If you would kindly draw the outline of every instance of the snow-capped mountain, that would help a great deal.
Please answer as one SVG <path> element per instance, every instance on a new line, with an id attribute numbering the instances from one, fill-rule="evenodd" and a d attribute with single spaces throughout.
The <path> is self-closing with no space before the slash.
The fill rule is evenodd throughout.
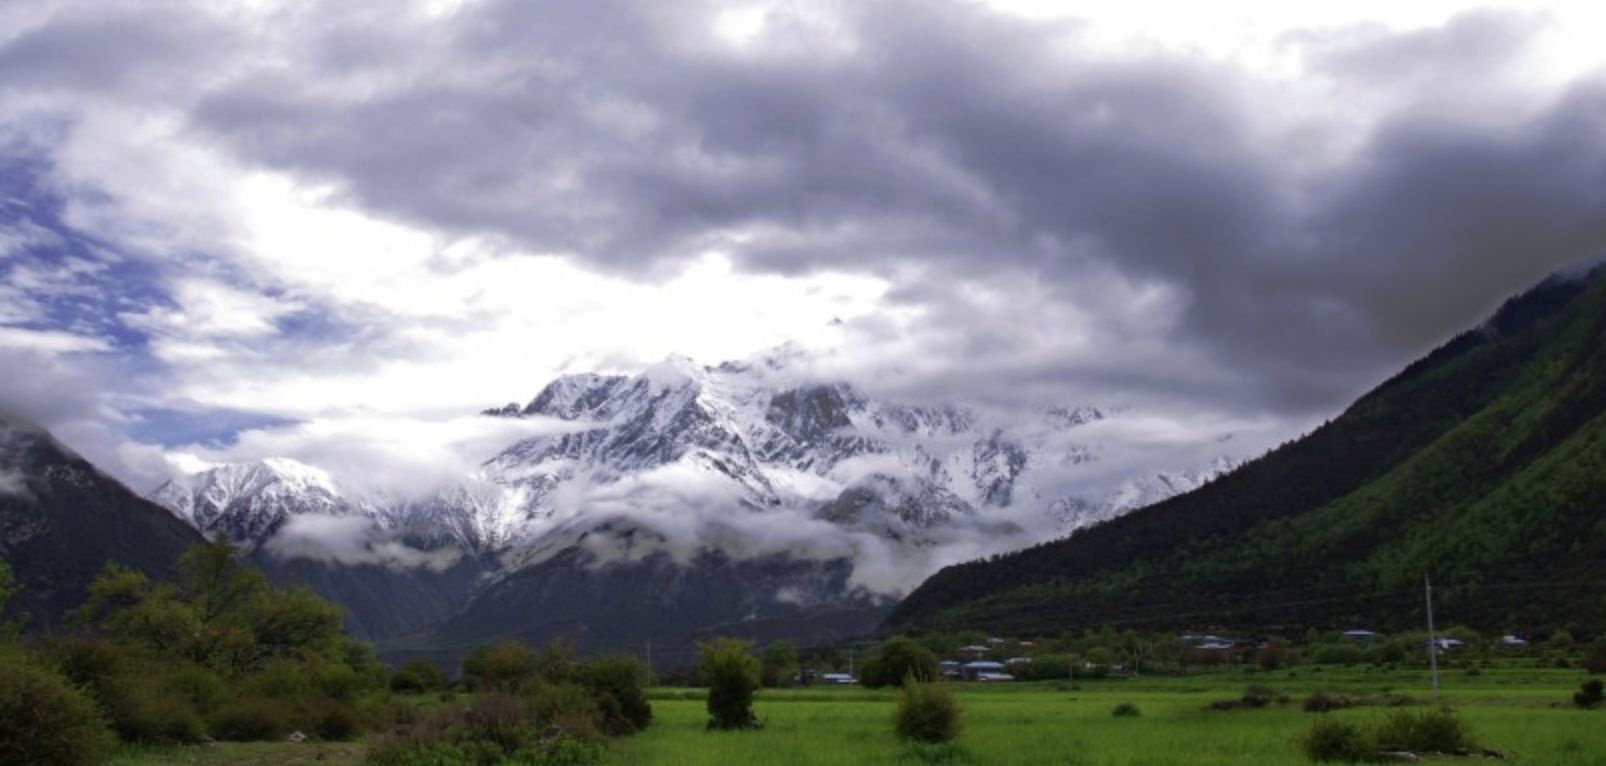
<path id="1" fill-rule="evenodd" d="M 1226 456 L 1216 458 L 1212 463 L 1202 469 L 1177 471 L 1161 471 L 1125 480 L 1113 492 L 1096 502 L 1074 496 L 1058 499 L 1049 510 L 1062 528 L 1073 530 L 1115 518 L 1129 512 L 1196 489 L 1237 468 L 1240 462 Z"/>
<path id="2" fill-rule="evenodd" d="M 357 512 L 355 507 L 342 497 L 331 478 L 322 470 L 285 458 L 271 457 L 259 461 L 221 466 L 166 482 L 149 495 L 152 500 L 166 507 L 208 537 L 223 536 L 253 547 L 280 530 L 291 517 L 310 514 L 337 515 Z"/>
<path id="3" fill-rule="evenodd" d="M 542 588 L 530 573 L 549 579 L 578 565 L 593 573 L 635 571 L 615 577 L 621 588 L 681 567 L 717 566 L 719 582 L 758 589 L 731 601 L 755 619 L 797 620 L 800 603 L 828 610 L 834 601 L 874 611 L 945 564 L 1031 544 L 1196 487 L 1232 465 L 1154 465 L 1124 471 L 1105 464 L 1106 444 L 1130 414 L 1087 406 L 1052 407 L 1035 418 L 1009 421 L 954 404 L 907 404 L 880 400 L 845 382 L 816 380 L 801 370 L 794 352 L 784 351 L 708 367 L 674 356 L 635 375 L 574 374 L 551 381 L 530 400 L 484 411 L 486 417 L 521 419 L 534 433 L 487 457 L 473 474 L 414 498 L 351 491 L 320 469 L 281 458 L 220 467 L 164 484 L 152 497 L 204 533 L 298 556 L 327 529 L 362 529 L 360 544 L 339 543 L 371 564 L 380 548 L 455 549 L 493 564 L 479 607 L 466 605 L 475 625 L 496 624 L 484 604 L 524 604 L 525 597 L 496 592 L 498 587 Z"/>

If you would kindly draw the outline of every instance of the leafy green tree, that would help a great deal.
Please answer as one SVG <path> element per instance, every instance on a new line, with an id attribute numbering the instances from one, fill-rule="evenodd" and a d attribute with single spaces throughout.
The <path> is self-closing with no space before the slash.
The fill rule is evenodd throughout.
<path id="1" fill-rule="evenodd" d="M 448 681 L 446 673 L 433 662 L 420 658 L 409 661 L 401 666 L 391 678 L 390 687 L 393 691 L 404 693 L 422 693 L 433 692 L 444 688 Z"/>
<path id="2" fill-rule="evenodd" d="M 718 638 L 698 645 L 700 660 L 699 670 L 709 687 L 707 706 L 710 717 L 708 729 L 728 729 L 757 728 L 760 724 L 751 708 L 754 693 L 760 686 L 760 665 L 751 655 L 749 642 L 728 638 Z"/>
<path id="3" fill-rule="evenodd" d="M 260 572 L 246 564 L 240 550 L 225 540 L 194 545 L 182 555 L 178 562 L 178 585 L 184 597 L 196 607 L 199 617 L 203 622 L 210 623 L 226 617 L 236 616 L 257 606 L 259 600 L 269 589 L 266 579 Z"/>
<path id="4" fill-rule="evenodd" d="M 772 688 L 782 686 L 796 673 L 799 665 L 798 655 L 794 646 L 789 641 L 779 640 L 769 644 L 764 651 L 761 662 L 761 675 L 764 686 Z"/>
<path id="5" fill-rule="evenodd" d="M 875 656 L 867 661 L 861 675 L 861 680 L 864 685 L 874 688 L 891 685 L 901 685 L 909 678 L 928 683 L 937 679 L 939 666 L 937 657 L 920 643 L 908 637 L 896 636 L 886 640 L 879 648 Z"/>
<path id="6" fill-rule="evenodd" d="M 465 658 L 462 668 L 462 677 L 473 689 L 484 690 L 516 691 L 538 677 L 539 664 L 537 655 L 524 643 L 514 640 L 506 640 L 499 643 L 477 647 Z"/>
<path id="7" fill-rule="evenodd" d="M 264 593 L 252 598 L 253 609 L 248 619 L 250 629 L 264 655 L 276 655 L 295 650 L 314 650 L 325 653 L 334 648 L 342 637 L 343 610 L 338 606 L 319 597 L 310 590 L 303 587 L 293 587 L 285 590 Z"/>

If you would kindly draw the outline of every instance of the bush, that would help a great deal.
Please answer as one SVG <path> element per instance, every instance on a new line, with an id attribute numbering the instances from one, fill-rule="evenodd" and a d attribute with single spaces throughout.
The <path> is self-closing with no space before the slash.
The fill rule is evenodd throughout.
<path id="1" fill-rule="evenodd" d="M 1249 708 L 1263 708 L 1270 704 L 1278 698 L 1276 692 L 1268 687 L 1260 685 L 1248 686 L 1239 701 L 1242 707 Z"/>
<path id="2" fill-rule="evenodd" d="M 1601 638 L 1594 642 L 1588 655 L 1585 659 L 1585 667 L 1590 674 L 1606 674 L 1606 638 Z"/>
<path id="3" fill-rule="evenodd" d="M 1603 699 L 1603 682 L 1599 680 L 1591 680 L 1583 683 L 1573 697 L 1574 704 L 1581 708 L 1590 709 L 1599 706 Z"/>
<path id="4" fill-rule="evenodd" d="M 390 683 L 391 690 L 398 693 L 425 693 L 437 691 L 446 687 L 448 680 L 445 672 L 432 662 L 424 659 L 414 659 L 402 665 L 392 677 Z"/>
<path id="5" fill-rule="evenodd" d="M 1303 700 L 1301 706 L 1305 712 L 1318 713 L 1324 713 L 1353 706 L 1354 702 L 1347 697 L 1328 694 L 1319 690 Z"/>
<path id="6" fill-rule="evenodd" d="M 354 706 L 347 702 L 330 700 L 315 706 L 311 712 L 310 729 L 320 739 L 326 741 L 349 741 L 362 731 L 362 716 Z"/>
<path id="7" fill-rule="evenodd" d="M 209 730 L 212 737 L 227 741 L 263 741 L 280 739 L 289 733 L 288 713 L 278 701 L 254 697 L 231 700 L 220 705 L 209 717 Z"/>
<path id="8" fill-rule="evenodd" d="M 534 651 L 521 642 L 509 640 L 496 644 L 474 648 L 463 662 L 462 679 L 473 689 L 493 689 L 510 692 L 518 690 L 521 686 L 540 675 L 540 660 Z"/>
<path id="9" fill-rule="evenodd" d="M 764 651 L 761 662 L 761 679 L 765 687 L 777 688 L 790 682 L 800 666 L 796 648 L 788 641 L 781 640 L 770 643 Z"/>
<path id="10" fill-rule="evenodd" d="M 102 687 L 99 697 L 103 708 L 112 719 L 113 726 L 120 738 L 129 742 L 152 744 L 187 744 L 198 742 L 207 732 L 195 705 L 184 695 L 160 686 L 157 679 L 125 679 Z"/>
<path id="11" fill-rule="evenodd" d="M 1419 713 L 1400 710 L 1390 714 L 1380 725 L 1375 734 L 1376 749 L 1383 751 L 1407 751 L 1417 753 L 1452 753 L 1472 746 L 1465 725 L 1449 710 L 1441 710 Z"/>
<path id="12" fill-rule="evenodd" d="M 369 766 L 575 766 L 594 763 L 602 757 L 601 743 L 578 738 L 565 731 L 538 730 L 537 721 L 543 714 L 535 710 L 558 696 L 590 702 L 588 691 L 572 683 L 527 685 L 527 692 L 541 699 L 529 700 L 500 692 L 486 693 L 466 708 L 455 705 L 442 707 L 427 718 L 402 725 L 370 746 L 365 762 Z"/>
<path id="13" fill-rule="evenodd" d="M 1369 744 L 1368 739 L 1359 727 L 1351 723 L 1340 721 L 1322 721 L 1315 724 L 1299 741 L 1300 747 L 1311 760 L 1319 762 L 1337 761 L 1346 762 L 1357 762 L 1375 759 L 1377 750 Z"/>
<path id="14" fill-rule="evenodd" d="M 578 682 L 603 697 L 601 706 L 604 714 L 602 725 L 606 732 L 615 736 L 632 733 L 646 728 L 652 720 L 652 709 L 645 696 L 644 688 L 647 682 L 647 670 L 638 660 L 628 657 L 609 657 L 580 664 L 574 672 Z"/>
<path id="15" fill-rule="evenodd" d="M 600 695 L 574 683 L 540 683 L 525 691 L 530 711 L 542 726 L 556 729 L 564 735 L 581 741 L 601 741 L 604 735 L 605 721 L 610 712 L 599 699 L 613 700 L 606 695 Z M 616 717 L 620 712 L 616 706 L 612 712 Z"/>
<path id="16" fill-rule="evenodd" d="M 1112 709 L 1111 713 L 1113 717 L 1122 718 L 1132 718 L 1139 717 L 1141 713 L 1139 709 L 1135 704 L 1128 702 L 1121 702 Z"/>
<path id="17" fill-rule="evenodd" d="M 908 678 L 923 683 L 929 683 L 937 680 L 939 667 L 937 657 L 920 643 L 912 639 L 900 636 L 888 639 L 880 647 L 875 657 L 866 662 L 861 673 L 861 683 L 871 688 L 903 684 Z"/>
<path id="18" fill-rule="evenodd" d="M 493 692 L 480 695 L 464 714 L 458 738 L 463 741 L 490 743 L 507 755 L 531 743 L 534 738 L 534 728 L 522 700 L 506 693 Z"/>
<path id="19" fill-rule="evenodd" d="M 709 686 L 707 705 L 710 716 L 708 727 L 714 729 L 756 728 L 760 724 L 751 711 L 752 698 L 760 683 L 758 662 L 749 654 L 748 642 L 726 638 L 721 638 L 697 645 L 700 656 L 700 671 Z"/>
<path id="20" fill-rule="evenodd" d="M 909 677 L 904 683 L 895 715 L 895 732 L 901 740 L 934 743 L 951 741 L 958 735 L 960 726 L 960 708 L 945 685 L 934 683 L 924 683 Z"/>
<path id="21" fill-rule="evenodd" d="M 70 684 L 64 676 L 29 658 L 9 650 L 0 649 L 0 764 L 51 764 L 55 766 L 75 766 L 98 763 L 113 743 L 105 721 L 90 698 Z"/>
<path id="22" fill-rule="evenodd" d="M 1312 660 L 1318 664 L 1332 664 L 1348 666 L 1362 662 L 1364 658 L 1363 652 L 1357 647 L 1345 644 L 1330 644 L 1315 647 L 1312 652 Z"/>

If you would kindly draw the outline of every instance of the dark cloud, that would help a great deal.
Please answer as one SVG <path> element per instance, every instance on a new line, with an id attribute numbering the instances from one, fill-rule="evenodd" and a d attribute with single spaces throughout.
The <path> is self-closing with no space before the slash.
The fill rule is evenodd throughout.
<path id="1" fill-rule="evenodd" d="M 237 42 L 235 33 L 201 13 L 191 12 L 176 4 L 109 2 L 97 3 L 92 14 L 59 12 L 0 45 L 0 91 L 7 89 L 30 92 L 115 93 L 128 91 L 167 92 L 190 85 L 201 74 L 192 68 L 199 59 L 222 54 Z"/>
<path id="2" fill-rule="evenodd" d="M 438 18 L 334 4 L 288 6 L 248 48 L 225 67 L 185 110 L 192 134 L 251 162 L 331 186 L 344 201 L 439 231 L 485 236 L 522 251 L 566 252 L 616 272 L 647 275 L 707 248 L 726 249 L 746 268 L 792 273 L 828 268 L 870 271 L 894 280 L 893 300 L 928 311 L 922 351 L 951 360 L 942 383 L 984 396 L 1002 380 L 1035 389 L 1143 390 L 1249 410 L 1327 411 L 1547 272 L 1606 245 L 1606 90 L 1584 82 L 1559 95 L 1525 94 L 1518 109 L 1501 100 L 1545 20 L 1535 16 L 1478 12 L 1406 34 L 1366 28 L 1288 36 L 1311 67 L 1308 83 L 1279 83 L 1235 65 L 1172 52 L 1094 53 L 1075 25 L 1029 23 L 967 3 L 855 3 L 827 22 L 779 9 L 748 48 L 715 34 L 719 5 L 485 0 Z M 40 29 L 0 49 L 0 59 L 35 67 L 22 77 L 63 83 L 110 73 L 104 21 Z M 1023 343 L 1027 328 L 1063 319 L 1088 338 L 1074 355 L 1055 345 Z M 1035 300 L 977 305 L 965 291 L 995 279 L 1038 286 Z M 143 51 L 177 30 L 125 19 L 114 22 Z M 1133 303 L 1151 293 L 1166 296 L 1165 310 Z M 1322 102 L 1351 94 L 1355 113 Z M 904 332 L 865 325 L 865 339 Z"/>

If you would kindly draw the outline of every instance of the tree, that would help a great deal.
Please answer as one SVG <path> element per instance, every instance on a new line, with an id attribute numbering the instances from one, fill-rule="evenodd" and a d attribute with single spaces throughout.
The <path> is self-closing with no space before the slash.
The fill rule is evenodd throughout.
<path id="1" fill-rule="evenodd" d="M 401 666 L 391 678 L 390 687 L 393 691 L 403 693 L 418 693 L 433 692 L 445 687 L 448 681 L 446 674 L 434 662 L 420 658 L 411 660 Z"/>
<path id="2" fill-rule="evenodd" d="M 6 607 L 10 601 L 20 590 L 20 586 L 15 582 L 12 571 L 6 561 L 0 558 L 0 640 L 14 638 L 20 631 L 26 615 L 19 615 L 9 620 L 4 619 Z"/>
<path id="3" fill-rule="evenodd" d="M 1158 662 L 1176 664 L 1181 672 L 1185 674 L 1186 668 L 1184 661 L 1184 651 L 1179 637 L 1172 633 L 1163 633 L 1156 637 L 1153 643 L 1153 655 Z"/>
<path id="4" fill-rule="evenodd" d="M 922 682 L 931 682 L 937 679 L 939 666 L 935 655 L 914 639 L 901 636 L 895 636 L 885 641 L 871 660 L 866 662 L 861 675 L 862 682 L 873 689 L 890 685 L 901 685 L 909 678 Z"/>
<path id="5" fill-rule="evenodd" d="M 185 598 L 195 605 L 202 623 L 211 623 L 227 616 L 233 616 L 251 610 L 261 596 L 270 589 L 265 577 L 258 571 L 245 564 L 239 550 L 225 540 L 194 545 L 182 555 L 178 562 L 178 585 Z"/>
<path id="6" fill-rule="evenodd" d="M 528 646 L 516 640 L 507 640 L 495 644 L 476 647 L 463 661 L 462 678 L 476 689 L 483 690 L 516 691 L 538 675 L 538 657 Z"/>
<path id="7" fill-rule="evenodd" d="M 730 638 L 719 638 L 698 645 L 700 660 L 699 670 L 709 687 L 707 706 L 710 717 L 708 729 L 726 729 L 757 728 L 760 724 L 751 709 L 753 696 L 760 684 L 760 665 L 749 653 L 750 643 Z"/>
<path id="8" fill-rule="evenodd" d="M 779 640 L 769 644 L 764 651 L 761 663 L 761 676 L 764 686 L 772 688 L 784 685 L 797 671 L 799 662 L 796 649 L 789 641 Z"/>

